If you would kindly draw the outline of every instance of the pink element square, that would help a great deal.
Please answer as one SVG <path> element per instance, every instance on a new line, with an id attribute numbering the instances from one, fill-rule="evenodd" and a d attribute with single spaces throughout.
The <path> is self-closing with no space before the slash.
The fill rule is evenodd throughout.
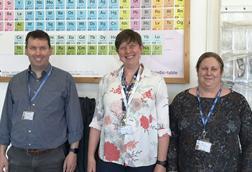
<path id="1" fill-rule="evenodd" d="M 9 20 L 14 20 L 14 11 L 5 11 L 5 20 L 11 21 Z"/>
<path id="2" fill-rule="evenodd" d="M 140 19 L 140 9 L 134 9 L 132 10 L 131 11 L 131 19 Z"/>
<path id="3" fill-rule="evenodd" d="M 0 11 L 0 21 L 4 20 L 3 19 L 3 11 Z"/>
<path id="4" fill-rule="evenodd" d="M 0 22 L 0 31 L 3 31 L 3 22 Z"/>
<path id="5" fill-rule="evenodd" d="M 131 8 L 139 8 L 140 6 L 140 0 L 131 0 Z"/>
<path id="6" fill-rule="evenodd" d="M 5 25 L 5 31 L 14 31 L 14 22 L 6 22 Z"/>
<path id="7" fill-rule="evenodd" d="M 136 30 L 140 30 L 140 21 L 136 20 L 135 21 L 131 21 L 131 29 Z"/>
<path id="8" fill-rule="evenodd" d="M 4 9 L 3 8 L 3 0 L 0 0 L 0 10 Z"/>
<path id="9" fill-rule="evenodd" d="M 6 0 L 5 3 L 5 10 L 14 10 L 14 0 Z"/>

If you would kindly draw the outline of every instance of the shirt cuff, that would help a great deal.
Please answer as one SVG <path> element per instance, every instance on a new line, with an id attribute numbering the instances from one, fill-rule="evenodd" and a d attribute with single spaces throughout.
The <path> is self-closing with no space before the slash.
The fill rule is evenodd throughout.
<path id="1" fill-rule="evenodd" d="M 90 127 L 94 128 L 98 130 L 101 130 L 101 126 L 97 123 L 95 122 L 91 122 L 89 126 Z"/>
<path id="2" fill-rule="evenodd" d="M 169 129 L 159 129 L 158 132 L 158 136 L 161 137 L 166 134 L 169 134 L 167 135 L 171 136 L 171 130 Z"/>

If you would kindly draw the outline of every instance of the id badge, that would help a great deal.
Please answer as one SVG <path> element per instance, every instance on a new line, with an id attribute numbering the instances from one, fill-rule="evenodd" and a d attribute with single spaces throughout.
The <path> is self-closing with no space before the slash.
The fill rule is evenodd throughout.
<path id="1" fill-rule="evenodd" d="M 131 126 L 124 126 L 120 128 L 119 129 L 120 134 L 124 135 L 128 134 L 132 134 L 133 132 L 133 130 Z"/>
<path id="2" fill-rule="evenodd" d="M 205 152 L 210 153 L 211 149 L 212 143 L 210 143 L 210 142 L 206 140 L 202 140 L 198 139 L 196 142 L 196 144 L 195 149 L 200 151 L 204 151 Z"/>
<path id="3" fill-rule="evenodd" d="M 34 112 L 32 111 L 24 111 L 22 115 L 22 120 L 33 120 L 34 116 Z"/>

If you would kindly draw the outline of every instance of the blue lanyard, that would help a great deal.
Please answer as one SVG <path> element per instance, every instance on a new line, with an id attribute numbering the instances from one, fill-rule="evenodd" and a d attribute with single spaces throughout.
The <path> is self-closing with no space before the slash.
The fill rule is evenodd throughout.
<path id="1" fill-rule="evenodd" d="M 41 90 L 41 89 L 48 79 L 51 74 L 52 70 L 52 66 L 49 71 L 40 84 L 38 88 L 35 92 L 35 93 L 31 98 L 31 88 L 29 79 L 30 75 L 29 74 L 28 81 L 28 90 L 30 101 L 31 102 L 33 102 L 38 95 Z"/>
<path id="2" fill-rule="evenodd" d="M 209 119 L 213 113 L 215 107 L 217 103 L 220 98 L 221 92 L 222 91 L 221 88 L 219 90 L 216 95 L 215 99 L 211 107 L 210 111 L 209 111 L 207 116 L 204 116 L 202 109 L 201 101 L 200 99 L 199 92 L 199 88 L 197 88 L 197 97 L 199 105 L 200 115 L 203 126 L 204 128 L 204 132 Z"/>

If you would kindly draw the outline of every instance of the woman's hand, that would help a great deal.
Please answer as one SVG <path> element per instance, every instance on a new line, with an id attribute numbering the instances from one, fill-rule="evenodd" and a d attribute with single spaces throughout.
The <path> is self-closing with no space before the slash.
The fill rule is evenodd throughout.
<path id="1" fill-rule="evenodd" d="M 88 165 L 87 172 L 96 172 L 96 161 L 94 157 L 90 158 L 88 158 Z"/>

